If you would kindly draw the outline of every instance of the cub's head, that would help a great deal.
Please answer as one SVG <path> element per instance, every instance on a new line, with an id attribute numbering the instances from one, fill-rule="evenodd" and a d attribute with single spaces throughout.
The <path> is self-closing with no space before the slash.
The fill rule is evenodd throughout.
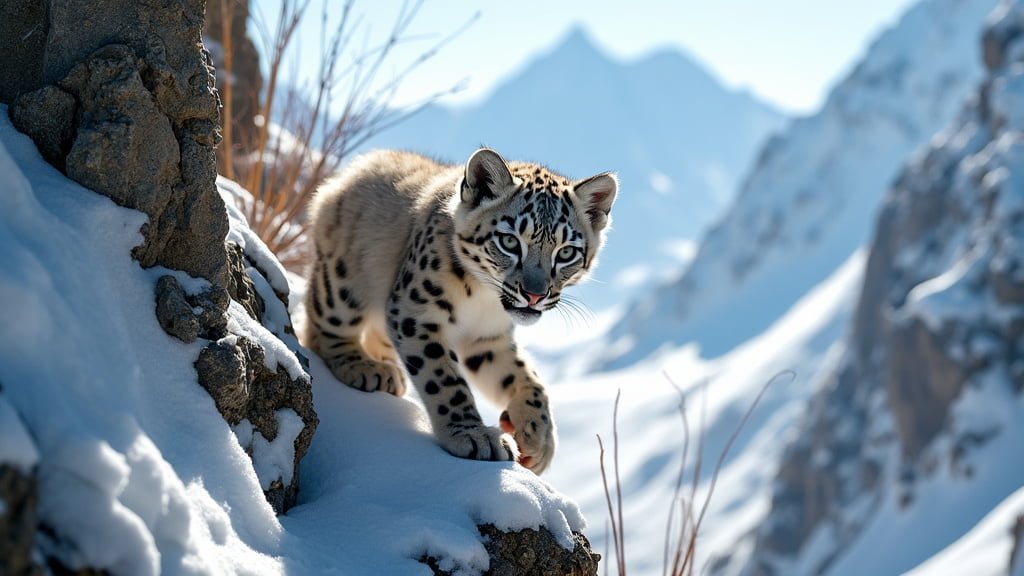
<path id="1" fill-rule="evenodd" d="M 539 165 L 528 163 L 508 163 L 495 151 L 483 147 L 470 157 L 459 185 L 456 211 L 457 255 L 466 269 L 485 285 L 496 291 L 505 309 L 518 324 L 530 324 L 559 303 L 563 289 L 581 281 L 595 264 L 605 231 L 610 223 L 610 210 L 618 188 L 617 178 L 608 172 L 578 181 L 570 180 Z"/>

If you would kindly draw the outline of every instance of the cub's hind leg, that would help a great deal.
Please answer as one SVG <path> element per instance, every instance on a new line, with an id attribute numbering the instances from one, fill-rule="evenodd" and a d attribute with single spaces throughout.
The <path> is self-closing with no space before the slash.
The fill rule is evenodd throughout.
<path id="1" fill-rule="evenodd" d="M 354 388 L 370 392 L 379 390 L 400 396 L 405 392 L 404 375 L 395 362 L 393 355 L 389 358 L 378 340 L 383 327 L 374 326 L 365 302 L 350 281 L 343 262 L 338 257 L 333 266 L 323 259 L 316 263 L 309 279 L 306 304 L 308 319 L 306 343 L 323 358 L 326 364 L 340 381 Z M 372 344 L 370 348 L 377 353 L 375 357 L 367 352 L 366 343 Z"/>

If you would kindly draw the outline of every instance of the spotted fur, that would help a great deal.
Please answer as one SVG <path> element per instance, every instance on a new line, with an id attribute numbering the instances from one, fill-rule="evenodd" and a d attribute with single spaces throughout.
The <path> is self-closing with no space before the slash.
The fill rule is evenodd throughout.
<path id="1" fill-rule="evenodd" d="M 339 178 L 323 186 L 312 206 L 316 255 L 308 275 L 304 343 L 319 354 L 341 381 L 358 389 L 404 395 L 406 374 L 423 397 L 438 443 L 455 456 L 485 460 L 518 460 L 539 474 L 550 464 L 556 445 L 555 427 L 546 390 L 512 338 L 515 324 L 529 324 L 558 305 L 563 289 L 580 281 L 594 266 L 618 186 L 614 176 L 607 173 L 576 182 L 533 163 L 508 163 L 493 150 L 479 149 L 464 166 L 443 165 L 412 153 L 381 151 L 358 158 Z M 469 383 L 505 409 L 500 428 L 485 426 L 478 412 Z"/>

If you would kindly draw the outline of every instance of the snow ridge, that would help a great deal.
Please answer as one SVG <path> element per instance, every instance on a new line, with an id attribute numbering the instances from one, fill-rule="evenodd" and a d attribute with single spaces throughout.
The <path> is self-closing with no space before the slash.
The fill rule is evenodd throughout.
<path id="1" fill-rule="evenodd" d="M 1024 1 L 1005 1 L 993 14 L 985 36 L 987 76 L 950 127 L 933 139 L 931 147 L 911 161 L 887 196 L 878 218 L 861 297 L 843 358 L 837 369 L 823 374 L 827 385 L 810 404 L 803 430 L 783 456 L 771 510 L 757 534 L 757 548 L 749 566 L 766 573 L 825 573 L 835 575 L 905 572 L 954 543 L 1024 483 L 1024 462 L 1019 457 L 1019 441 L 1024 435 L 1024 345 L 1020 337 L 1024 317 L 1024 139 Z M 965 557 L 960 545 L 944 556 L 957 559 L 958 565 L 994 565 Z M 933 562 L 929 566 L 941 573 L 986 573 L 960 572 Z M 1008 555 L 1000 560 L 1000 572 L 1010 563 Z"/>
<path id="2" fill-rule="evenodd" d="M 985 18 L 996 0 L 927 0 L 915 6 L 873 43 L 861 63 L 833 90 L 822 110 L 811 117 L 794 121 L 782 135 L 768 141 L 746 178 L 734 204 L 702 241 L 695 259 L 682 276 L 633 305 L 613 330 L 596 369 L 621 367 L 643 358 L 665 343 L 695 342 L 705 357 L 716 357 L 762 331 L 812 287 L 826 278 L 866 240 L 875 209 L 905 158 L 953 119 L 962 100 L 982 76 L 977 38 Z"/>

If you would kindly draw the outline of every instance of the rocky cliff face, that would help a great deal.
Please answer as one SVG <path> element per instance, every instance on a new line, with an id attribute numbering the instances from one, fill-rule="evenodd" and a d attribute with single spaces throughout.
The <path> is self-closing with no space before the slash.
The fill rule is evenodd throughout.
<path id="1" fill-rule="evenodd" d="M 166 2 L 51 0 L 35 11 L 36 20 L 9 22 L 5 24 L 4 69 L 41 69 L 38 87 L 27 80 L 16 84 L 19 93 L 9 100 L 12 122 L 35 141 L 46 158 L 73 179 L 119 203 L 149 214 L 151 220 L 143 232 L 147 240 L 134 254 L 143 266 L 161 265 L 223 284 L 227 254 L 211 247 L 219 246 L 227 231 L 226 215 L 215 190 L 218 104 L 209 59 L 200 41 L 204 1 Z M 39 33 L 47 39 L 43 45 L 25 44 Z M 24 42 L 19 41 L 18 33 L 25 31 Z"/>
<path id="2" fill-rule="evenodd" d="M 765 143 L 742 183 L 737 198 L 718 223 L 702 237 L 696 257 L 681 276 L 634 304 L 613 328 L 595 369 L 621 368 L 644 358 L 668 342 L 697 344 L 704 358 L 718 357 L 765 330 L 814 287 L 822 282 L 866 242 L 877 207 L 908 155 L 951 122 L 964 98 L 982 77 L 977 38 L 997 0 L 924 0 L 912 6 L 896 25 L 879 36 L 856 67 L 831 92 L 822 109 L 813 116 L 795 120 L 781 134 Z"/>
<path id="3" fill-rule="evenodd" d="M 287 284 L 279 281 L 262 296 L 252 282 L 270 286 L 267 278 L 282 271 L 260 269 L 241 237 L 225 243 L 229 230 L 228 216 L 216 186 L 215 146 L 218 142 L 218 102 L 209 56 L 201 42 L 204 1 L 164 2 L 50 0 L 46 2 L 6 2 L 0 15 L 1 70 L 16 72 L 0 94 L 16 127 L 33 138 L 44 158 L 74 180 L 120 204 L 141 211 L 150 217 L 142 229 L 144 241 L 132 254 L 143 267 L 161 266 L 207 282 L 202 290 L 187 293 L 173 274 L 157 282 L 155 309 L 162 326 L 170 334 L 189 344 L 199 338 L 209 341 L 196 362 L 197 375 L 230 425 L 248 427 L 248 450 L 259 470 L 260 460 L 252 449 L 257 440 L 274 443 L 282 421 L 288 421 L 286 436 L 293 445 L 290 469 L 261 475 L 264 492 L 276 511 L 282 513 L 296 502 L 299 481 L 298 466 L 316 428 L 309 378 L 301 369 L 271 368 L 265 325 L 277 339 L 287 338 L 291 327 L 283 302 L 287 297 Z M 4 467 L 5 492 L 21 490 L 20 478 Z M 23 504 L 7 503 L 18 511 Z"/>
<path id="4" fill-rule="evenodd" d="M 999 500 L 1002 484 L 1019 485 L 1024 479 L 1018 466 L 1000 464 L 990 458 L 982 471 L 975 457 L 1015 431 L 1022 415 L 1024 384 L 1024 154 L 1024 2 L 1003 2 L 991 17 L 982 44 L 987 75 L 953 124 L 903 170 L 878 215 L 862 292 L 844 358 L 811 405 L 799 438 L 788 448 L 782 460 L 770 512 L 757 537 L 756 552 L 750 567 L 754 573 L 783 573 L 797 565 L 814 574 L 844 563 L 844 554 L 885 502 L 895 502 L 895 511 L 947 504 L 930 500 L 922 486 L 942 478 L 969 491 L 973 477 L 986 478 L 978 494 Z"/>

